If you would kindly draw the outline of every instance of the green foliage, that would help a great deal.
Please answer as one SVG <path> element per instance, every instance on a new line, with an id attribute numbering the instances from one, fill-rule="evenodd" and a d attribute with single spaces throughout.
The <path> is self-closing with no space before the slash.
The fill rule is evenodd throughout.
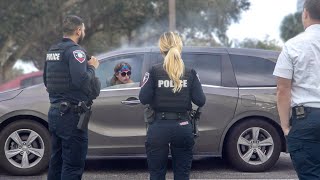
<path id="1" fill-rule="evenodd" d="M 68 14 L 74 14 L 80 16 L 85 20 L 86 30 L 86 36 L 83 45 L 91 55 L 96 54 L 125 46 L 137 46 L 156 45 L 159 37 L 162 33 L 168 29 L 168 0 L 60 0 L 51 1 L 47 0 L 0 0 L 0 19 L 2 23 L 0 25 L 0 79 L 6 76 L 6 71 L 11 69 L 17 59 L 22 59 L 26 61 L 32 61 L 39 69 L 43 69 L 45 53 L 52 44 L 56 42 L 62 37 L 61 24 L 63 17 Z M 219 42 L 225 45 L 229 43 L 226 35 L 226 31 L 229 25 L 233 22 L 238 22 L 240 17 L 241 12 L 247 10 L 250 5 L 249 0 L 176 0 L 176 15 L 177 29 L 183 36 L 186 40 L 186 44 L 219 46 Z"/>
<path id="2" fill-rule="evenodd" d="M 216 36 L 223 45 L 227 45 L 228 40 L 226 34 L 228 27 L 232 22 L 239 22 L 241 12 L 249 9 L 250 5 L 249 0 L 203 0 L 199 1 L 189 0 L 177 0 L 177 4 L 180 4 L 177 8 L 177 29 L 181 32 L 189 32 L 186 37 L 192 39 L 196 37 L 197 34 L 200 35 L 205 39 L 215 39 Z"/>
<path id="3" fill-rule="evenodd" d="M 258 49 L 273 50 L 280 51 L 281 49 L 281 47 L 279 46 L 277 41 L 273 39 L 274 40 L 269 40 L 269 39 L 267 36 L 263 41 L 255 39 L 245 39 L 241 42 L 236 44 L 235 47 L 242 48 L 253 48 Z"/>
<path id="4" fill-rule="evenodd" d="M 300 33 L 304 30 L 301 17 L 301 12 L 296 12 L 295 14 L 291 14 L 287 16 L 284 18 L 280 27 L 280 32 L 281 30 L 280 38 L 281 36 L 282 40 L 286 41 L 292 38 Z"/>

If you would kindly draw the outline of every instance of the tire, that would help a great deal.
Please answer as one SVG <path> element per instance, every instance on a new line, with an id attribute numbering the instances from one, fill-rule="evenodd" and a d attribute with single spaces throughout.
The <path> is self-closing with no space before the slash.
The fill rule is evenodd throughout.
<path id="1" fill-rule="evenodd" d="M 232 166 L 241 171 L 248 172 L 260 172 L 265 171 L 273 167 L 279 158 L 281 150 L 281 143 L 280 136 L 275 127 L 266 121 L 259 119 L 249 119 L 244 121 L 232 128 L 230 133 L 227 139 L 226 146 L 226 154 L 229 162 Z M 256 132 L 257 136 L 252 133 Z"/>
<path id="2" fill-rule="evenodd" d="M 0 136 L 0 164 L 3 169 L 9 173 L 13 175 L 31 175 L 38 174 L 42 172 L 47 169 L 50 156 L 50 151 L 51 147 L 50 142 L 50 136 L 48 130 L 42 125 L 36 122 L 29 120 L 20 120 L 11 123 L 2 129 Z"/>

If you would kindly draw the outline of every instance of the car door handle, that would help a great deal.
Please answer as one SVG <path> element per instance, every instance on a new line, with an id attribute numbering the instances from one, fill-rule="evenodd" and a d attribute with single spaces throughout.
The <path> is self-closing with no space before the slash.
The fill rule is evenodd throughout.
<path id="1" fill-rule="evenodd" d="M 136 105 L 140 104 L 140 100 L 125 100 L 120 102 L 123 104 L 126 105 Z"/>

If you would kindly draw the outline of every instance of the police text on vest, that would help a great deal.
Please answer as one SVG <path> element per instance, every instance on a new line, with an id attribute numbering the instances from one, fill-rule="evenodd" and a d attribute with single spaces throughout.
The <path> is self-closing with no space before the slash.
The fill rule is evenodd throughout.
<path id="1" fill-rule="evenodd" d="M 54 60 L 60 60 L 60 53 L 48 53 L 46 59 L 47 60 L 51 60 L 49 61 Z"/>
<path id="2" fill-rule="evenodd" d="M 172 80 L 158 80 L 158 85 L 159 89 L 161 87 L 169 88 L 167 87 L 174 87 L 174 84 Z M 183 87 L 187 87 L 187 80 L 180 80 L 180 84 L 181 83 Z"/>

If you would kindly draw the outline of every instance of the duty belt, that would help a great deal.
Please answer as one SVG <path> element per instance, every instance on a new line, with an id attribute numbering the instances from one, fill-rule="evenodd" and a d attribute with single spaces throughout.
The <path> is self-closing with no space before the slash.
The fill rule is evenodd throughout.
<path id="1" fill-rule="evenodd" d="M 155 117 L 156 119 L 167 120 L 189 120 L 190 118 L 189 119 L 189 114 L 186 112 L 157 112 L 155 113 Z"/>
<path id="2" fill-rule="evenodd" d="M 64 101 L 62 102 L 57 103 L 53 103 L 52 102 L 51 107 L 54 108 L 60 109 L 63 104 L 68 106 L 71 110 L 77 113 L 80 113 L 81 111 L 80 107 L 77 105 L 69 103 L 69 102 Z"/>

